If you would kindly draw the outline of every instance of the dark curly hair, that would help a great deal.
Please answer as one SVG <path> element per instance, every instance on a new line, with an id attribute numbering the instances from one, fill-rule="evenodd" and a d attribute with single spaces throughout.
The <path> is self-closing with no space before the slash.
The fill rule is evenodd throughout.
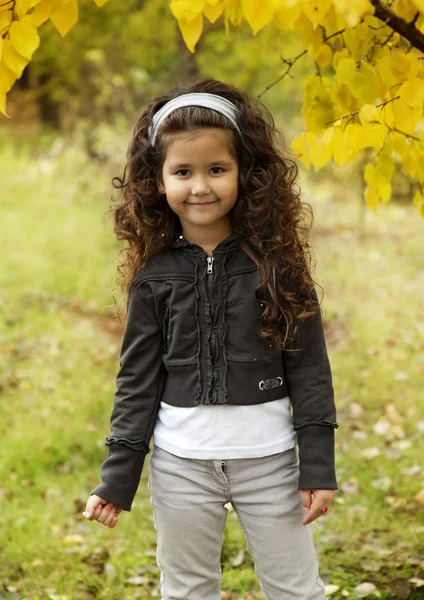
<path id="1" fill-rule="evenodd" d="M 265 305 L 259 332 L 273 348 L 280 350 L 287 348 L 296 335 L 300 323 L 314 316 L 320 309 L 311 274 L 311 256 L 308 238 L 313 222 L 312 207 L 300 199 L 300 191 L 296 183 L 298 168 L 295 161 L 288 156 L 283 136 L 276 127 L 272 114 L 259 100 L 253 100 L 244 92 L 232 85 L 209 77 L 201 77 L 179 85 L 153 99 L 136 120 L 127 152 L 127 159 L 122 178 L 114 177 L 112 181 L 114 188 L 119 190 L 117 197 L 112 197 L 110 209 L 114 222 L 114 230 L 118 240 L 129 242 L 120 251 L 116 276 L 117 283 L 125 299 L 131 281 L 138 270 L 145 265 L 151 256 L 167 247 L 173 237 L 182 231 L 179 219 L 157 187 L 157 176 L 160 172 L 166 156 L 167 141 L 173 133 L 202 128 L 221 128 L 228 131 L 239 167 L 239 196 L 229 215 L 232 230 L 241 236 L 241 247 L 255 262 L 261 274 L 261 281 L 256 290 L 256 295 Z M 220 95 L 234 103 L 238 109 L 238 123 L 243 135 L 238 135 L 230 122 L 221 114 L 203 107 L 184 107 L 173 111 L 162 124 L 153 147 L 148 138 L 148 128 L 155 113 L 166 103 L 177 96 L 194 92 L 203 92 Z"/>

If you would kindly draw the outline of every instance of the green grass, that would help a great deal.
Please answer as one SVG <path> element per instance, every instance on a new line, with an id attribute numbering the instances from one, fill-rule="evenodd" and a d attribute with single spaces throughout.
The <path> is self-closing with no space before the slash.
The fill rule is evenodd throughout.
<path id="1" fill-rule="evenodd" d="M 110 326 L 108 307 L 113 304 L 116 245 L 107 213 L 112 167 L 88 164 L 85 155 L 68 140 L 62 147 L 60 140 L 45 138 L 36 142 L 3 142 L 0 148 L 2 268 L 0 272 L 0 381 L 2 453 L 0 463 L 0 598 L 42 600 L 159 598 L 159 574 L 155 559 L 155 535 L 147 485 L 148 460 L 131 513 L 122 513 L 117 527 L 109 530 L 82 517 L 88 493 L 97 484 L 100 465 L 106 454 L 104 439 L 107 434 L 118 362 L 119 336 Z M 358 232 L 360 201 L 350 189 L 347 174 L 335 185 L 323 173 L 321 177 L 303 174 L 304 195 L 314 208 L 315 277 L 323 287 L 327 343 L 332 367 L 340 428 L 336 431 L 338 491 L 329 513 L 312 524 L 324 583 L 340 586 L 331 598 L 358 598 L 353 589 L 364 580 L 375 584 L 382 598 L 422 598 L 424 586 L 416 588 L 411 578 L 424 579 L 423 494 L 417 495 L 424 489 L 423 440 L 424 266 L 424 223 L 413 206 L 389 204 L 375 214 L 367 211 L 362 236 Z M 229 513 L 224 537 L 222 588 L 233 593 L 233 598 L 261 598 L 252 559 L 246 550 L 241 566 L 231 566 L 241 548 L 246 549 L 244 536 L 233 511 Z M 143 576 L 144 585 L 131 585 L 129 578 Z"/>

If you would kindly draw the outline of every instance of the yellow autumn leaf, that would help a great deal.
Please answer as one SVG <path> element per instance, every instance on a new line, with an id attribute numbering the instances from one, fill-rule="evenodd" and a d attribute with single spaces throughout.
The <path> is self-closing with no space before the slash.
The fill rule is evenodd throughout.
<path id="1" fill-rule="evenodd" d="M 379 94 L 380 84 L 378 76 L 374 68 L 368 63 L 360 59 L 359 64 L 359 69 L 356 68 L 351 80 L 351 91 L 354 96 L 365 103 L 373 101 Z"/>
<path id="2" fill-rule="evenodd" d="M 303 11 L 307 16 L 313 24 L 315 30 L 318 25 L 319 25 L 327 14 L 329 10 L 332 5 L 332 0 L 301 0 L 301 6 Z"/>
<path id="3" fill-rule="evenodd" d="M 341 59 L 348 58 L 350 57 L 348 50 L 345 48 L 341 49 L 343 50 L 336 50 L 333 55 L 333 67 L 335 71 L 337 71 L 338 65 Z"/>
<path id="4" fill-rule="evenodd" d="M 351 28 L 347 28 L 343 33 L 343 38 L 346 47 L 349 52 L 351 57 L 357 58 L 357 49 L 359 41 L 356 34 L 356 29 Z"/>
<path id="5" fill-rule="evenodd" d="M 333 96 L 335 108 L 335 113 L 340 116 L 350 113 L 354 103 L 356 101 L 353 97 L 347 85 L 341 84 L 336 80 L 333 87 Z"/>
<path id="6" fill-rule="evenodd" d="M 419 154 L 414 144 L 409 144 L 405 149 L 402 155 L 401 154 L 401 159 L 402 165 L 408 174 L 413 178 L 416 176 L 418 168 L 419 162 Z"/>
<path id="7" fill-rule="evenodd" d="M 391 128 L 395 127 L 395 121 L 393 111 L 393 104 L 398 101 L 396 100 L 392 101 L 394 102 L 389 102 L 382 107 L 382 112 L 383 120 L 386 125 Z M 387 102 L 387 97 L 386 100 Z"/>
<path id="8" fill-rule="evenodd" d="M 41 0 L 35 7 L 33 11 L 25 16 L 23 20 L 37 27 L 38 27 L 48 20 L 53 9 L 54 5 L 54 0 Z"/>
<path id="9" fill-rule="evenodd" d="M 203 10 L 205 5 L 205 0 L 173 0 L 170 4 L 170 8 L 173 15 L 177 20 L 178 22 L 183 21 L 187 23 L 194 19 L 199 17 Z"/>
<path id="10" fill-rule="evenodd" d="M 347 143 L 351 150 L 351 154 L 350 158 L 352 159 L 368 145 L 366 134 L 366 129 L 357 123 L 351 123 L 346 127 L 345 132 L 345 138 Z"/>
<path id="11" fill-rule="evenodd" d="M 382 176 L 386 179 L 390 181 L 392 179 L 395 169 L 395 163 L 393 158 L 389 155 L 384 153 L 380 153 L 377 159 L 376 166 L 376 171 Z"/>
<path id="12" fill-rule="evenodd" d="M 301 6 L 299 2 L 292 2 L 289 0 L 279 0 L 276 5 L 274 9 L 274 14 L 276 21 L 280 24 L 286 29 L 293 29 L 294 24 L 300 16 L 301 12 Z"/>
<path id="13" fill-rule="evenodd" d="M 12 71 L 18 80 L 22 75 L 23 71 L 29 61 L 17 52 L 9 39 L 4 39 L 3 46 L 2 61 L 10 71 Z"/>
<path id="14" fill-rule="evenodd" d="M 268 0 L 241 0 L 241 6 L 244 16 L 251 28 L 254 36 L 273 19 L 273 8 L 272 3 Z"/>
<path id="15" fill-rule="evenodd" d="M 367 163 L 364 169 L 364 179 L 366 183 L 370 186 L 375 186 L 377 180 L 377 176 L 375 167 L 373 163 Z"/>
<path id="16" fill-rule="evenodd" d="M 348 137 L 342 129 L 342 128 L 337 126 L 332 129 L 334 129 L 332 138 L 330 143 L 332 155 L 336 163 L 339 167 L 346 163 L 350 161 L 351 155 L 352 150 L 348 141 Z"/>
<path id="17" fill-rule="evenodd" d="M 66 2 L 62 2 L 57 5 L 55 5 L 50 15 L 50 19 L 55 27 L 63 38 L 76 23 L 77 23 L 79 15 L 78 0 L 70 0 Z"/>
<path id="18" fill-rule="evenodd" d="M 243 22 L 243 12 L 240 4 L 240 0 L 227 0 L 225 7 L 225 12 L 226 28 L 228 25 L 228 21 L 232 23 L 233 25 L 238 26 Z"/>
<path id="19" fill-rule="evenodd" d="M 350 84 L 350 89 L 352 94 L 358 99 L 363 99 L 367 92 L 368 86 L 368 80 L 366 76 L 358 71 L 353 74 Z"/>
<path id="20" fill-rule="evenodd" d="M 388 64 L 384 61 L 379 60 L 376 64 L 376 67 L 378 74 L 380 82 L 380 90 L 379 94 L 380 98 L 384 98 L 385 95 L 391 86 L 395 83 L 395 79 L 393 73 Z"/>
<path id="21" fill-rule="evenodd" d="M 3 48 L 3 39 L 0 35 L 0 62 L 1 60 Z"/>
<path id="22" fill-rule="evenodd" d="M 417 8 L 417 10 L 424 14 L 424 0 L 411 0 L 412 4 Z"/>
<path id="23" fill-rule="evenodd" d="M 16 74 L 9 69 L 3 61 L 0 65 L 0 93 L 7 93 L 11 88 L 15 82 L 17 78 Z"/>
<path id="24" fill-rule="evenodd" d="M 28 0 L 15 0 L 15 3 L 14 10 L 18 16 L 20 21 L 25 15 L 26 15 L 30 8 L 32 3 Z"/>
<path id="25" fill-rule="evenodd" d="M 420 60 L 419 59 L 417 54 L 412 51 L 407 54 L 407 56 L 409 63 L 409 68 L 408 75 L 409 79 L 414 79 L 412 78 L 418 77 L 418 74 L 421 67 L 420 66 L 422 61 Z"/>
<path id="26" fill-rule="evenodd" d="M 359 112 L 359 117 L 360 121 L 363 126 L 368 125 L 368 124 L 373 118 L 376 108 L 373 104 L 364 104 L 361 108 Z"/>
<path id="27" fill-rule="evenodd" d="M 12 15 L 11 11 L 5 10 L 1 10 L 0 13 L 0 31 L 6 30 L 9 26 L 12 20 Z"/>
<path id="28" fill-rule="evenodd" d="M 307 44 L 307 51 L 309 56 L 314 57 L 314 55 L 322 44 L 322 33 L 320 29 L 314 29 L 312 22 L 304 12 L 301 12 L 300 16 L 293 25 L 293 30 L 299 34 Z"/>
<path id="29" fill-rule="evenodd" d="M 379 151 L 383 145 L 387 134 L 387 129 L 383 124 L 377 123 L 369 123 L 366 128 L 367 146 L 374 147 L 376 151 Z"/>
<path id="30" fill-rule="evenodd" d="M 0 112 L 8 118 L 10 118 L 6 111 L 6 94 L 1 92 L 0 93 Z"/>
<path id="31" fill-rule="evenodd" d="M 382 174 L 378 174 L 377 179 L 378 190 L 379 196 L 383 204 L 386 204 L 390 200 L 392 193 L 392 187 L 390 181 L 386 179 Z"/>
<path id="32" fill-rule="evenodd" d="M 319 67 L 323 69 L 329 65 L 332 59 L 333 53 L 332 48 L 327 44 L 322 44 L 318 49 L 315 55 L 315 59 Z"/>
<path id="33" fill-rule="evenodd" d="M 310 167 L 311 163 L 309 155 L 310 149 L 316 144 L 317 140 L 316 134 L 308 130 L 302 131 L 300 135 L 291 142 L 291 148 L 299 161 L 300 162 L 305 165 L 306 169 Z"/>
<path id="34" fill-rule="evenodd" d="M 399 52 L 392 53 L 392 58 L 390 64 L 391 69 L 394 75 L 396 80 L 400 80 L 402 81 L 408 76 L 410 65 L 407 55 L 403 52 Z"/>
<path id="35" fill-rule="evenodd" d="M 349 27 L 355 27 L 365 15 L 375 12 L 370 0 L 337 0 L 334 5 L 336 12 L 343 15 Z M 379 26 L 381 26 L 381 21 L 379 21 Z"/>
<path id="36" fill-rule="evenodd" d="M 421 191 L 418 189 L 417 189 L 413 197 L 412 201 L 414 205 L 419 206 L 424 202 L 424 198 Z"/>
<path id="37" fill-rule="evenodd" d="M 309 154 L 311 162 L 317 172 L 319 170 L 332 158 L 331 145 L 331 141 L 333 133 L 333 128 L 329 127 L 323 133 L 321 137 L 317 138 L 317 143 L 311 146 Z"/>
<path id="38" fill-rule="evenodd" d="M 9 30 L 9 37 L 16 51 L 22 56 L 30 61 L 33 54 L 40 44 L 40 39 L 36 27 L 26 22 L 20 21 L 13 21 Z"/>
<path id="39" fill-rule="evenodd" d="M 418 107 L 410 107 L 401 98 L 392 102 L 392 109 L 396 128 L 407 134 L 413 135 L 416 126 L 422 115 L 422 105 Z"/>
<path id="40" fill-rule="evenodd" d="M 344 58 L 339 58 L 336 68 L 336 73 L 337 81 L 342 84 L 349 86 L 351 82 L 356 71 L 356 61 L 349 57 Z"/>
<path id="41" fill-rule="evenodd" d="M 417 78 L 413 78 L 412 80 L 408 80 L 403 83 L 398 92 L 402 100 L 410 107 L 415 108 L 422 107 L 424 100 L 424 81 Z"/>
<path id="42" fill-rule="evenodd" d="M 101 8 L 102 7 L 109 1 L 107 0 L 94 0 L 95 4 L 99 7 Z"/>
<path id="43" fill-rule="evenodd" d="M 308 128 L 316 133 L 318 133 L 326 129 L 328 122 L 333 120 L 335 116 L 330 81 L 326 78 L 313 75 L 307 78 L 305 84 L 305 90 L 302 107 L 302 113 Z"/>
<path id="44" fill-rule="evenodd" d="M 392 151 L 397 153 L 402 156 L 407 142 L 405 136 L 395 131 L 391 131 L 389 135 L 389 138 L 391 143 Z"/>
<path id="45" fill-rule="evenodd" d="M 205 16 L 211 23 L 215 23 L 218 18 L 222 15 L 225 7 L 224 0 L 219 0 L 215 4 L 209 3 L 211 2 L 206 2 L 203 12 Z"/>
<path id="46" fill-rule="evenodd" d="M 365 191 L 365 199 L 370 209 L 374 212 L 376 212 L 378 207 L 379 201 L 379 197 L 378 193 L 375 189 L 368 186 Z"/>
<path id="47" fill-rule="evenodd" d="M 195 46 L 201 35 L 203 26 L 203 15 L 202 14 L 188 22 L 184 21 L 178 21 L 179 27 L 187 48 L 193 53 L 195 52 Z"/>

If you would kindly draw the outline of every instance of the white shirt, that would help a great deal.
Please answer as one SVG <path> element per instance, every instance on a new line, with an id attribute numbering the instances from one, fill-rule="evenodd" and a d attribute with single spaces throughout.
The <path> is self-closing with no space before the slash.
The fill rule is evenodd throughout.
<path id="1" fill-rule="evenodd" d="M 288 397 L 255 405 L 200 405 L 193 407 L 177 407 L 161 402 L 153 435 L 154 444 L 175 455 L 187 458 L 210 459 L 252 458 L 272 455 L 296 446 L 296 434 L 292 427 L 293 419 L 290 410 L 290 398 Z"/>

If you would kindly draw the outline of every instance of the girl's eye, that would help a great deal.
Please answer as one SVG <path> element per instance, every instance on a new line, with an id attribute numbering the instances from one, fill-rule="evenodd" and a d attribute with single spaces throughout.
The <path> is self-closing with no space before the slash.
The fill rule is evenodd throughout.
<path id="1" fill-rule="evenodd" d="M 189 170 L 187 169 L 181 169 L 175 174 L 183 176 L 186 176 L 189 172 Z M 212 170 L 217 169 L 221 172 L 223 172 L 223 169 L 220 167 L 212 167 L 211 171 Z M 214 172 L 214 174 L 219 174 L 219 172 Z"/>

